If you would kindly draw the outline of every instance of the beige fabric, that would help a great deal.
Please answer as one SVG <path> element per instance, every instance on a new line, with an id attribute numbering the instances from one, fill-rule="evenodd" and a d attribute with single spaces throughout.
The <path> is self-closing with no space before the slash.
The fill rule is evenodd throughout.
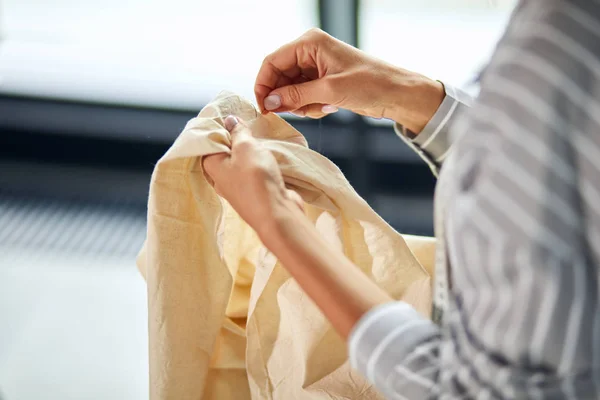
<path id="1" fill-rule="evenodd" d="M 277 115 L 260 116 L 250 103 L 233 94 L 223 93 L 191 120 L 154 170 L 150 187 L 147 240 L 138 257 L 138 265 L 148 284 L 151 399 L 285 399 L 377 399 L 382 398 L 359 374 L 351 370 L 347 361 L 346 346 L 316 307 L 273 256 L 264 249 L 256 235 L 214 191 L 205 178 L 201 168 L 200 156 L 229 151 L 229 133 L 222 127 L 222 119 L 230 113 L 249 121 L 254 133 L 275 155 L 288 186 L 298 192 L 306 203 L 306 214 L 332 246 L 340 248 L 352 261 L 394 297 L 406 299 L 428 316 L 431 304 L 430 283 L 432 241 L 413 237 L 409 239 L 427 266 L 420 265 L 401 236 L 385 223 L 357 194 L 334 164 L 319 154 L 308 149 L 305 138 Z"/>

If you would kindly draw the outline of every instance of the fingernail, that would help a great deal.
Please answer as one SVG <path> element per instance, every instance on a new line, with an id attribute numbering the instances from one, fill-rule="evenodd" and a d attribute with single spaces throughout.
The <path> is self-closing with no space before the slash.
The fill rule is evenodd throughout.
<path id="1" fill-rule="evenodd" d="M 336 106 L 330 105 L 324 105 L 322 108 L 322 112 L 326 114 L 330 114 L 338 111 L 338 109 Z"/>
<path id="2" fill-rule="evenodd" d="M 225 128 L 229 131 L 231 131 L 238 123 L 239 122 L 237 117 L 230 115 L 231 116 L 227 116 L 224 121 Z"/>
<path id="3" fill-rule="evenodd" d="M 264 107 L 268 110 L 273 110 L 277 109 L 282 106 L 281 105 L 281 99 L 279 95 L 275 94 L 266 97 L 264 101 Z"/>

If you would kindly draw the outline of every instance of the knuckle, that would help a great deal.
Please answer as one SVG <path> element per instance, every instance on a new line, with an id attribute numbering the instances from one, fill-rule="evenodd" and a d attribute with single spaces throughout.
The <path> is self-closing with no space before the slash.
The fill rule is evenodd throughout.
<path id="1" fill-rule="evenodd" d="M 248 177 L 250 181 L 255 182 L 260 182 L 265 181 L 268 177 L 268 172 L 263 165 L 259 163 L 253 162 L 246 166 L 246 172 Z"/>
<path id="2" fill-rule="evenodd" d="M 295 85 L 289 85 L 288 88 L 287 93 L 290 103 L 294 105 L 298 105 L 301 103 L 302 97 L 301 93 L 297 86 Z"/>
<path id="3" fill-rule="evenodd" d="M 264 170 L 263 166 L 258 163 L 254 162 L 253 162 L 248 165 L 248 171 L 251 175 L 255 177 L 259 177 L 263 175 L 264 174 Z"/>
<path id="4" fill-rule="evenodd" d="M 322 37 L 325 33 L 322 29 L 315 27 L 311 27 L 304 35 L 305 37 L 309 37 L 317 39 L 318 38 Z"/>
<path id="5" fill-rule="evenodd" d="M 266 66 L 271 65 L 273 62 L 274 56 L 275 58 L 275 53 L 272 53 L 268 55 L 263 59 L 262 65 L 263 67 Z"/>
<path id="6" fill-rule="evenodd" d="M 248 138 L 245 138 L 238 140 L 235 147 L 236 147 L 237 151 L 242 152 L 247 152 L 252 150 L 254 146 L 254 145 L 253 141 Z"/>
<path id="7" fill-rule="evenodd" d="M 304 37 L 305 41 L 311 43 L 315 44 L 320 45 L 324 44 L 330 37 L 330 35 L 326 32 L 319 28 L 310 28 L 305 34 Z"/>

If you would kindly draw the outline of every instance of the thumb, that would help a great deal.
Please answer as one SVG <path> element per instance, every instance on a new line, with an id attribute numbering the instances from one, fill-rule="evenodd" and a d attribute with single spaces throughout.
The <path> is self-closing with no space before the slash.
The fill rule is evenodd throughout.
<path id="1" fill-rule="evenodd" d="M 313 103 L 322 103 L 326 104 L 331 103 L 331 92 L 327 90 L 323 78 L 301 83 L 281 87 L 271 92 L 264 100 L 264 108 L 269 111 L 278 112 L 292 111 Z"/>
<path id="2" fill-rule="evenodd" d="M 231 138 L 232 147 L 238 143 L 247 140 L 252 139 L 251 133 L 249 129 L 241 118 L 232 115 L 228 115 L 224 120 L 224 125 L 226 129 L 230 132 Z"/>

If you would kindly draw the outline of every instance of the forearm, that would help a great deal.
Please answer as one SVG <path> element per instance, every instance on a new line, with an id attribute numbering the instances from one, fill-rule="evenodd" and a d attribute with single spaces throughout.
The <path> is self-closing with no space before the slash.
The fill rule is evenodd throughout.
<path id="1" fill-rule="evenodd" d="M 294 204 L 286 204 L 282 199 L 282 205 L 264 230 L 259 233 L 264 244 L 281 262 L 307 294 L 317 305 L 339 333 L 346 339 L 358 320 L 367 312 L 377 305 L 394 300 L 346 258 L 344 254 L 326 243 L 305 215 Z"/>

